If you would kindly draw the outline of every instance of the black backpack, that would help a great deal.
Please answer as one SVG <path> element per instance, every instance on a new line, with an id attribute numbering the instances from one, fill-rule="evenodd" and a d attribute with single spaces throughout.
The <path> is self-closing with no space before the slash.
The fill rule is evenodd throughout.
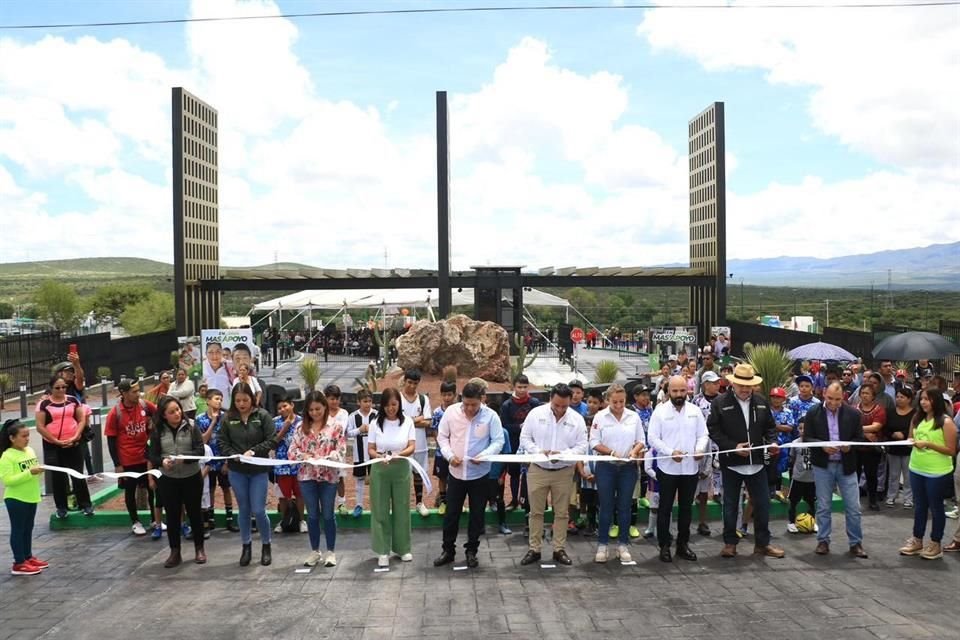
<path id="1" fill-rule="evenodd" d="M 293 500 L 286 501 L 286 509 L 282 516 L 280 524 L 282 532 L 289 533 L 299 533 L 301 518 L 298 506 Z"/>

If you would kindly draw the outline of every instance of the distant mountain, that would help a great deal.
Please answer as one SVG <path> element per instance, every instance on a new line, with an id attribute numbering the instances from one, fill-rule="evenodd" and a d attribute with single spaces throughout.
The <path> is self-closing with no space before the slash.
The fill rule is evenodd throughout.
<path id="1" fill-rule="evenodd" d="M 889 268 L 894 289 L 960 290 L 960 242 L 916 248 L 895 250 L 825 259 L 809 257 L 788 257 L 728 260 L 727 272 L 733 274 L 732 281 L 738 284 L 742 277 L 744 284 L 770 286 L 869 288 L 872 284 L 879 289 L 886 288 Z M 18 281 L 66 276 L 105 279 L 132 277 L 173 277 L 173 268 L 171 264 L 140 258 L 100 257 L 0 264 L 0 280 Z M 282 262 L 241 268 L 245 270 L 264 270 L 310 268 L 309 265 Z M 659 266 L 688 266 L 683 263 Z"/>
<path id="2" fill-rule="evenodd" d="M 960 290 L 960 242 L 945 244 L 934 244 L 926 247 L 884 251 L 868 254 L 822 259 L 807 257 L 786 257 L 727 261 L 727 272 L 733 274 L 732 281 L 739 283 L 741 277 L 747 285 L 774 285 L 788 283 L 793 286 L 858 287 L 870 287 L 871 283 L 878 288 L 886 288 L 889 268 L 893 287 L 899 289 L 919 289 Z"/>

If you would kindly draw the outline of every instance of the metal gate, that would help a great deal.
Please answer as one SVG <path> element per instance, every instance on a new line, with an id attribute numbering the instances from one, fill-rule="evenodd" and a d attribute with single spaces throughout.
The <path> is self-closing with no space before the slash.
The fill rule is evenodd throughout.
<path id="1" fill-rule="evenodd" d="M 31 392 L 43 389 L 49 384 L 52 368 L 57 361 L 60 344 L 60 336 L 58 332 L 39 332 L 4 337 L 0 338 L 0 373 L 10 374 L 10 387 L 8 391 L 15 389 L 19 382 L 26 382 L 26 391 Z"/>

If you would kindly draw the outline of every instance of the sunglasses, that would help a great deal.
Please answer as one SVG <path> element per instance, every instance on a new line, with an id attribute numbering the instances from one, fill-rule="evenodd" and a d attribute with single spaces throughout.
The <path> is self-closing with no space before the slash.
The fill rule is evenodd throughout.
<path id="1" fill-rule="evenodd" d="M 54 390 L 66 390 L 68 386 L 64 386 L 61 385 L 52 387 Z"/>

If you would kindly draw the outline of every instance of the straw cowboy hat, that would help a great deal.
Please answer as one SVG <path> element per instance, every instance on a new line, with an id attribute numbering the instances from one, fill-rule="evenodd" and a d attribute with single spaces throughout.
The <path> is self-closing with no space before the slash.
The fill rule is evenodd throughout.
<path id="1" fill-rule="evenodd" d="M 731 383 L 748 386 L 755 386 L 762 383 L 762 378 L 757 376 L 752 366 L 746 363 L 741 363 L 736 365 L 733 373 L 725 376 L 726 380 Z"/>

